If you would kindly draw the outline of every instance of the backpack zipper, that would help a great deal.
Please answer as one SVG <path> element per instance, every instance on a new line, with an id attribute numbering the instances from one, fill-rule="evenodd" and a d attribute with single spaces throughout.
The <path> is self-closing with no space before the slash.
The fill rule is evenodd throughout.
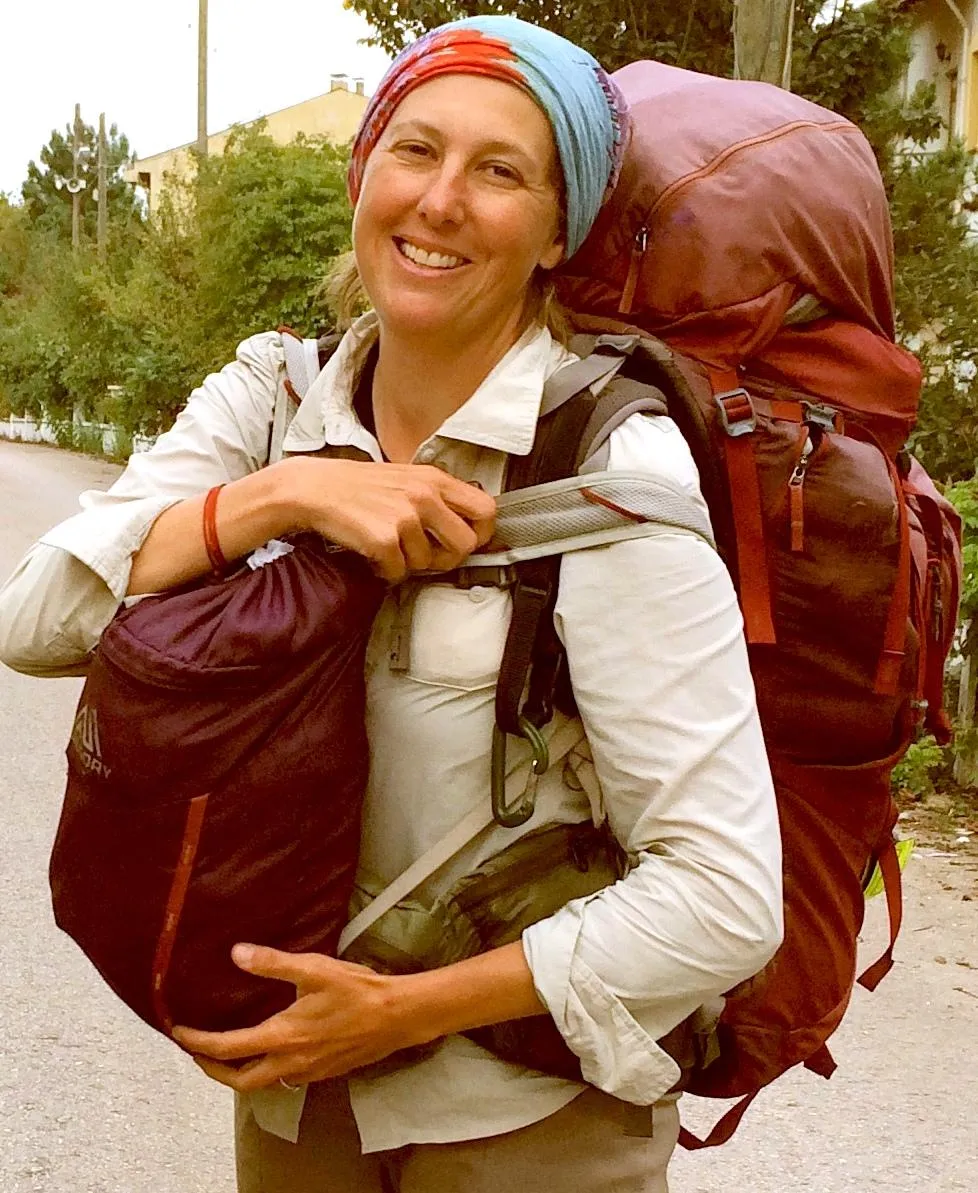
<path id="1" fill-rule="evenodd" d="M 627 314 L 631 313 L 640 273 L 648 246 L 649 236 L 649 228 L 643 224 L 639 229 L 633 240 L 629 269 L 618 310 L 619 314 Z"/>
<path id="2" fill-rule="evenodd" d="M 804 441 L 799 459 L 788 481 L 790 524 L 790 548 L 792 552 L 800 552 L 804 550 L 804 501 L 803 488 L 810 458 L 814 450 L 814 445 L 807 427 L 804 430 Z"/>

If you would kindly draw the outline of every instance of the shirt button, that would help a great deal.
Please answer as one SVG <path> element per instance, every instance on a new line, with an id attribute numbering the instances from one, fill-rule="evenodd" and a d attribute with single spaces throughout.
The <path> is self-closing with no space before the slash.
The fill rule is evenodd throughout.
<path id="1" fill-rule="evenodd" d="M 486 598 L 486 590 L 482 587 L 473 587 L 468 590 L 470 601 L 474 603 L 482 603 Z"/>
<path id="2" fill-rule="evenodd" d="M 437 449 L 430 445 L 420 448 L 417 454 L 417 459 L 420 464 L 431 464 L 435 459 L 437 455 Z"/>

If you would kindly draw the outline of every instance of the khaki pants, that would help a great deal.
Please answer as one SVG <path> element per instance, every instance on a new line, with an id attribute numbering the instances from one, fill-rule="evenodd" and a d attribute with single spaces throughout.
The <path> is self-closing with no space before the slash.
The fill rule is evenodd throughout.
<path id="1" fill-rule="evenodd" d="M 652 1137 L 626 1134 L 622 1104 L 595 1089 L 588 1089 L 560 1111 L 532 1125 L 499 1136 L 456 1143 L 415 1145 L 362 1156 L 345 1082 L 335 1081 L 310 1087 L 296 1145 L 258 1129 L 252 1114 L 239 1103 L 236 1126 L 238 1193 L 553 1193 L 554 1188 L 580 1193 L 667 1193 L 666 1168 L 677 1141 L 679 1117 L 675 1098 L 665 1098 L 652 1109 Z"/>

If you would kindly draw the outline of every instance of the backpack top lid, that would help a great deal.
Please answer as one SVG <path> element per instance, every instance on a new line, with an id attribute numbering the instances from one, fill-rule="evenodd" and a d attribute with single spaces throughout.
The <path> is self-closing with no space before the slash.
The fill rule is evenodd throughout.
<path id="1" fill-rule="evenodd" d="M 871 146 L 853 123 L 774 85 L 719 78 L 645 60 L 623 68 L 614 75 L 631 108 L 631 137 L 618 187 L 582 248 L 559 273 L 558 294 L 571 310 L 630 323 L 660 337 L 677 350 L 721 370 L 760 362 L 810 392 L 821 392 L 800 357 L 811 357 L 811 328 L 784 328 L 785 314 L 805 295 L 815 296 L 832 314 L 816 324 L 837 340 L 826 355 L 872 363 L 901 394 L 897 401 L 912 420 L 919 388 L 919 368 L 910 354 L 894 345 L 892 240 L 886 194 Z"/>

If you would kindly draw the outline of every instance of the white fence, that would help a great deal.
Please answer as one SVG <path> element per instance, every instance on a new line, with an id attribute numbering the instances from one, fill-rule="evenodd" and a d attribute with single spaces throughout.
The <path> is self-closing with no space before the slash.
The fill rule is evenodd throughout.
<path id="1" fill-rule="evenodd" d="M 140 435 L 131 436 L 113 425 L 75 419 L 72 424 L 72 446 L 77 450 L 98 450 L 100 444 L 102 455 L 116 456 L 148 450 L 154 442 L 153 438 Z M 23 442 L 57 445 L 66 441 L 63 431 L 60 437 L 55 426 L 47 422 L 38 422 L 32 417 L 11 415 L 7 418 L 0 420 L 0 438 Z"/>

